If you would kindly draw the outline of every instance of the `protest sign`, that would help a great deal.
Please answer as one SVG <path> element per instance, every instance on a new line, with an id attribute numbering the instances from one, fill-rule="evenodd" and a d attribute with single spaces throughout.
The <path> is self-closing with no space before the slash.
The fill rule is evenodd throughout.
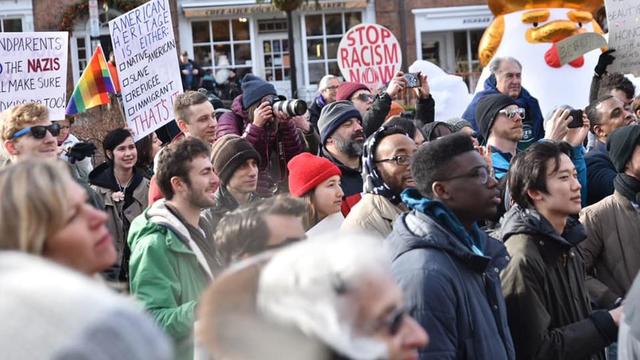
<path id="1" fill-rule="evenodd" d="M 606 8 L 609 31 L 609 48 L 617 50 L 613 53 L 616 59 L 608 68 L 608 72 L 619 72 L 625 74 L 629 73 L 638 76 L 640 75 L 640 3 L 636 0 L 606 0 Z"/>
<path id="2" fill-rule="evenodd" d="M 561 66 L 564 65 L 572 61 L 594 49 L 607 47 L 607 41 L 602 35 L 592 32 L 583 33 L 566 38 L 556 43 Z"/>
<path id="3" fill-rule="evenodd" d="M 176 46 L 171 19 L 170 6 L 167 0 L 152 0 L 109 22 L 109 26 L 115 58 L 118 70 L 125 116 L 129 127 L 132 131 L 136 141 L 173 120 L 173 100 L 182 90 L 182 86 Z"/>
<path id="4" fill-rule="evenodd" d="M 363 83 L 373 91 L 390 81 L 396 72 L 400 70 L 402 62 L 402 53 L 398 41 L 390 30 L 377 24 L 360 24 L 348 30 L 340 42 L 338 50 L 338 64 L 341 72 L 346 81 Z"/>
<path id="5" fill-rule="evenodd" d="M 1 32 L 0 37 L 0 111 L 22 103 L 35 102 L 44 104 L 49 110 L 49 117 L 53 120 L 61 120 L 65 117 L 68 43 L 68 32 L 34 32 L 12 33 Z"/>

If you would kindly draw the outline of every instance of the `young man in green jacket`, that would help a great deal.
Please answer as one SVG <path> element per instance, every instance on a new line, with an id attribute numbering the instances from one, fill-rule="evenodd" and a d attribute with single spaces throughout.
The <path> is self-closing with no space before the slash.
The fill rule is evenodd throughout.
<path id="1" fill-rule="evenodd" d="M 171 144 L 160 153 L 157 172 L 158 185 L 166 197 L 156 202 L 132 222 L 127 242 L 131 250 L 130 265 L 130 290 L 157 322 L 174 341 L 177 359 L 193 359 L 193 326 L 195 319 L 194 310 L 201 293 L 212 279 L 212 270 L 214 259 L 212 238 L 202 230 L 201 209 L 214 206 L 214 196 L 220 181 L 214 172 L 209 156 L 209 148 L 200 140 L 192 137 Z"/>

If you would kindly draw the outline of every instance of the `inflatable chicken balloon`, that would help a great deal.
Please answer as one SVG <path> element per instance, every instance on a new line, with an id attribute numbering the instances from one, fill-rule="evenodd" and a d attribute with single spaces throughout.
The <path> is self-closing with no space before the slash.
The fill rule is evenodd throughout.
<path id="1" fill-rule="evenodd" d="M 556 43 L 570 36 L 586 32 L 603 33 L 592 15 L 603 5 L 603 0 L 488 0 L 489 7 L 496 17 L 484 33 L 479 45 L 479 59 L 484 68 L 476 91 L 484 90 L 484 81 L 490 74 L 488 65 L 493 58 L 510 56 L 519 60 L 523 67 L 522 84 L 539 102 L 543 115 L 552 110 L 555 106 L 565 104 L 582 108 L 588 105 L 589 91 L 594 68 L 597 63 L 601 50 L 593 50 L 564 65 L 560 64 Z"/>

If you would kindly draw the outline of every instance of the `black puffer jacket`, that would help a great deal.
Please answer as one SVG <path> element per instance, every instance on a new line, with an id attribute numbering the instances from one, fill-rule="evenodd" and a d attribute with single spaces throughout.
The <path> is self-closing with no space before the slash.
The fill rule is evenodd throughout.
<path id="1" fill-rule="evenodd" d="M 586 238 L 583 226 L 575 219 L 569 218 L 564 232 L 561 237 L 546 219 L 534 210 L 526 210 L 514 205 L 505 215 L 501 231 L 503 240 L 512 259 L 501 275 L 503 292 L 505 297 L 510 327 L 518 359 L 549 359 L 586 360 L 604 359 L 604 348 L 613 342 L 617 336 L 617 328 L 607 311 L 592 311 L 585 285 L 585 268 L 582 256 L 576 245 Z"/>

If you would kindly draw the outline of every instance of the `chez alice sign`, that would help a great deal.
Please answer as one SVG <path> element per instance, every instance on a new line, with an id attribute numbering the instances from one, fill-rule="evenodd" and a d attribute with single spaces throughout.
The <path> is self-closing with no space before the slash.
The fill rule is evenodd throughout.
<path id="1" fill-rule="evenodd" d="M 196 2 L 190 3 L 183 3 L 184 14 L 186 18 L 199 17 L 224 16 L 234 15 L 236 16 L 245 15 L 249 15 L 261 13 L 278 13 L 282 12 L 269 3 L 258 3 L 255 1 L 237 1 L 235 2 L 225 2 L 221 5 L 217 5 L 204 7 Z M 367 0 L 344 0 L 340 1 L 319 1 L 319 9 L 324 10 L 336 10 L 359 9 L 366 8 L 367 4 Z M 314 0 L 309 0 L 309 3 L 303 3 L 299 9 L 301 11 L 311 11 L 318 10 Z"/>

